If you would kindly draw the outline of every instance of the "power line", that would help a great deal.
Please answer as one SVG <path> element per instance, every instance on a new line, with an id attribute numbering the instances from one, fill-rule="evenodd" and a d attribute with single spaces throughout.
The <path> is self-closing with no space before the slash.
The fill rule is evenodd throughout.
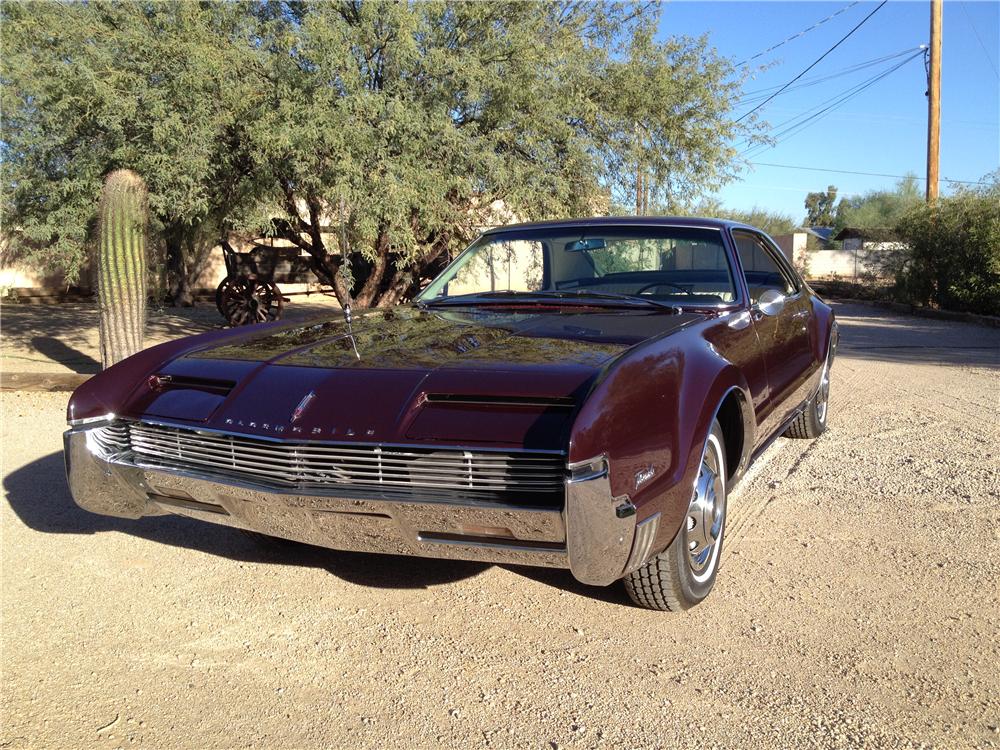
<path id="1" fill-rule="evenodd" d="M 815 23 L 811 26 L 787 38 L 763 51 L 756 54 L 736 64 L 737 68 L 769 53 L 783 45 L 800 37 L 811 31 L 853 7 L 859 4 L 860 0 L 856 0 L 823 19 Z"/>
<path id="2" fill-rule="evenodd" d="M 777 130 L 791 124 L 800 119 L 818 110 L 825 111 L 826 105 L 837 102 L 842 103 L 876 82 L 922 54 L 922 52 L 916 52 L 906 59 L 865 79 L 803 111 L 796 115 L 773 126 L 772 130 Z M 786 131 L 778 131 L 775 137 L 780 138 Z M 801 122 L 808 121 L 808 117 Z"/>
<path id="3" fill-rule="evenodd" d="M 801 78 L 810 70 L 831 53 L 858 30 L 865 23 L 886 4 L 889 0 L 883 0 L 879 5 L 835 44 L 801 72 L 761 103 L 737 119 L 736 122 L 739 122 L 760 109 L 794 83 Z"/>
<path id="4" fill-rule="evenodd" d="M 742 153 L 747 154 L 751 152 L 760 153 L 771 148 L 807 127 L 829 112 L 835 109 L 900 68 L 912 60 L 920 56 L 919 52 L 882 72 L 829 99 L 817 106 L 831 102 L 829 105 L 791 125 L 783 131 L 779 131 L 775 136 L 777 140 L 773 143 L 753 145 Z M 782 125 L 791 123 L 817 108 L 814 107 L 786 121 Z"/>
<path id="5" fill-rule="evenodd" d="M 926 177 L 919 177 L 913 174 L 907 175 L 900 175 L 849 170 L 820 168 L 796 165 L 789 165 L 773 163 L 759 162 L 749 162 L 755 166 L 762 166 L 789 169 L 866 176 L 874 176 L 901 179 L 911 178 L 922 181 L 926 181 Z M 982 183 L 982 180 L 978 181 L 954 180 L 944 178 L 946 182 L 960 184 L 978 185 Z"/>
<path id="6" fill-rule="evenodd" d="M 759 154 L 775 146 L 804 129 L 829 112 L 841 105 L 891 73 L 920 54 L 917 54 L 859 83 L 780 123 L 777 127 L 789 126 L 774 134 L 774 142 L 753 145 L 744 150 L 743 154 Z"/>
<path id="7" fill-rule="evenodd" d="M 910 48 L 904 50 L 843 68 L 828 74 L 803 79 L 799 84 L 785 89 L 785 93 L 816 85 L 833 79 L 854 73 L 897 58 L 909 54 L 922 50 L 924 45 Z M 747 104 L 766 98 L 769 92 L 781 88 L 780 84 L 775 86 L 744 92 L 744 96 L 738 100 L 737 105 Z"/>
<path id="8" fill-rule="evenodd" d="M 993 62 L 992 58 L 979 34 L 975 24 L 968 11 L 965 2 L 959 2 L 958 4 L 962 7 L 971 28 L 984 53 L 985 56 L 996 77 L 1000 80 L 1000 74 Z"/>

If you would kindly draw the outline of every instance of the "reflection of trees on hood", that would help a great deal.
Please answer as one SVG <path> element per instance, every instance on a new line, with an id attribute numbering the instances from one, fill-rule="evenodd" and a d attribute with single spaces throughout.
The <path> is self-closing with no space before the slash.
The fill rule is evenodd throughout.
<path id="1" fill-rule="evenodd" d="M 493 362 L 511 361 L 530 364 L 567 364 L 599 365 L 621 352 L 624 345 L 547 336 L 517 335 L 518 316 L 481 314 L 461 320 L 442 315 L 401 308 L 390 316 L 379 313 L 355 322 L 352 342 L 342 321 L 299 327 L 255 339 L 204 350 L 190 356 L 198 358 L 265 361 L 279 357 L 281 365 L 325 367 L 433 368 L 458 360 Z M 354 345 L 360 355 L 360 361 L 354 352 Z"/>

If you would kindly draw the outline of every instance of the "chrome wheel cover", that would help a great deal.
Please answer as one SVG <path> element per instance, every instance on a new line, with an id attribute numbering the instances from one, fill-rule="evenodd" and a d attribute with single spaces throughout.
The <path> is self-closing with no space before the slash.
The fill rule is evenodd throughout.
<path id="1" fill-rule="evenodd" d="M 695 580 L 701 582 L 708 579 L 714 571 L 718 557 L 725 516 L 725 478 L 723 474 L 722 447 L 715 435 L 710 433 L 705 449 L 693 494 L 687 513 L 684 540 L 690 568 Z"/>
<path id="2" fill-rule="evenodd" d="M 827 415 L 828 402 L 830 389 L 830 363 L 829 356 L 824 366 L 819 388 L 816 397 L 816 415 L 818 420 L 821 425 L 825 423 Z"/>

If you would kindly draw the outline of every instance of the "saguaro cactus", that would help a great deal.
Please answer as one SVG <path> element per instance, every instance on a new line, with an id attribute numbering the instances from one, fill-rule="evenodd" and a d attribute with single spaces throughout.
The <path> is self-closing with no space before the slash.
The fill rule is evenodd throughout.
<path id="1" fill-rule="evenodd" d="M 105 369 L 142 349 L 146 312 L 147 291 L 145 238 L 147 192 L 141 176 L 130 170 L 118 170 L 108 175 L 103 186 L 100 204 L 98 268 L 98 293 L 100 312 L 100 345 L 102 365 Z"/>

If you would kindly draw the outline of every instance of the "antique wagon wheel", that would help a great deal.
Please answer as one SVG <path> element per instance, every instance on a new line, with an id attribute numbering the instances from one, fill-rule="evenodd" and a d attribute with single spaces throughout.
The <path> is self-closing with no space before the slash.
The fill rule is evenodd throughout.
<path id="1" fill-rule="evenodd" d="M 281 317 L 283 306 L 283 298 L 278 288 L 274 283 L 248 278 L 226 279 L 220 286 L 218 291 L 221 298 L 221 312 L 232 326 L 246 325 L 277 320 Z"/>
<path id="2" fill-rule="evenodd" d="M 239 279 L 233 276 L 228 276 L 222 280 L 218 286 L 215 293 L 215 302 L 220 315 L 227 317 L 224 303 L 227 290 Z"/>

